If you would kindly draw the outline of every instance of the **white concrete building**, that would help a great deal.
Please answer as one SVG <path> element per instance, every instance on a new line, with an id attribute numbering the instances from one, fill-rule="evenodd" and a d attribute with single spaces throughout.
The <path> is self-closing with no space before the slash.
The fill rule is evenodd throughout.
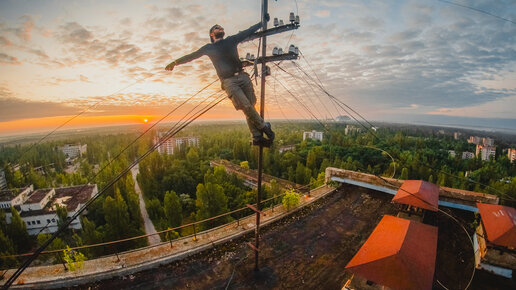
<path id="1" fill-rule="evenodd" d="M 157 149 L 158 153 L 162 154 L 166 154 L 170 155 L 174 154 L 174 150 L 178 149 L 184 146 L 184 147 L 189 146 L 193 146 L 197 147 L 199 144 L 199 137 L 172 137 L 163 142 Z M 158 136 L 154 138 L 154 144 L 157 144 L 160 140 L 163 137 L 164 133 L 158 133 Z"/>
<path id="2" fill-rule="evenodd" d="M 69 158 L 73 158 L 77 157 L 82 156 L 82 154 L 86 153 L 87 149 L 87 144 L 82 145 L 80 144 L 75 145 L 69 144 L 67 144 L 58 148 Z"/>
<path id="3" fill-rule="evenodd" d="M 33 185 L 31 185 L 26 187 L 17 189 L 9 189 L 0 191 L 0 209 L 10 209 L 11 206 L 15 206 L 23 204 L 28 198 L 28 197 L 33 191 Z"/>
<path id="4" fill-rule="evenodd" d="M 66 208 L 68 217 L 72 216 L 94 195 L 98 193 L 97 184 L 89 184 L 70 187 L 32 190 L 32 185 L 29 190 L 25 189 L 14 198 L 10 203 L 15 206 L 20 213 L 22 220 L 26 223 L 27 231 L 30 235 L 35 235 L 39 233 L 53 233 L 57 231 L 58 227 L 58 217 L 56 211 L 58 205 Z M 69 228 L 77 229 L 81 229 L 82 226 L 78 218 L 70 224 Z M 12 215 L 10 209 L 3 208 L 6 212 L 6 216 L 7 224 L 11 222 Z"/>
<path id="5" fill-rule="evenodd" d="M 323 132 L 318 132 L 320 131 L 311 130 L 313 131 L 304 132 L 303 135 L 303 140 L 309 139 L 322 141 L 323 139 Z"/>
<path id="6" fill-rule="evenodd" d="M 287 151 L 291 151 L 295 150 L 295 146 L 297 145 L 286 145 L 282 146 L 278 149 L 279 153 L 282 153 Z"/>
<path id="7" fill-rule="evenodd" d="M 477 136 L 470 136 L 469 140 L 468 138 L 468 143 L 476 144 L 480 144 L 481 140 L 481 138 Z"/>
<path id="8" fill-rule="evenodd" d="M 494 142 L 495 140 L 491 138 L 487 137 L 483 137 L 485 138 L 482 138 L 482 144 L 485 146 L 494 146 Z"/>
<path id="9" fill-rule="evenodd" d="M 351 125 L 346 125 L 345 130 L 345 135 L 348 135 L 354 133 L 358 133 L 363 132 L 363 128 L 357 126 Z"/>
<path id="10" fill-rule="evenodd" d="M 514 162 L 512 161 L 516 160 L 516 149 L 510 148 L 508 150 L 508 157 L 511 162 Z"/>
<path id="11" fill-rule="evenodd" d="M 462 157 L 463 161 L 465 159 L 471 159 L 475 158 L 475 154 L 473 152 L 469 152 L 465 151 L 466 152 L 462 152 Z"/>
<path id="12" fill-rule="evenodd" d="M 453 150 L 448 150 L 448 154 L 451 155 L 449 156 L 453 158 L 456 157 L 456 152 Z"/>
<path id="13" fill-rule="evenodd" d="M 485 161 L 489 161 L 491 157 L 491 155 L 494 159 L 496 152 L 496 146 L 489 146 L 477 144 L 476 149 L 476 156 L 480 156 L 481 160 Z"/>
<path id="14" fill-rule="evenodd" d="M 2 190 L 7 188 L 7 183 L 4 170 L 2 169 L 0 169 L 0 189 Z"/>

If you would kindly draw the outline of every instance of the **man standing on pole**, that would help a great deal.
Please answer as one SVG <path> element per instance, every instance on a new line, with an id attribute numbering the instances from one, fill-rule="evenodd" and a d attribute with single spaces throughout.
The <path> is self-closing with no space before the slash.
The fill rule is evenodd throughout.
<path id="1" fill-rule="evenodd" d="M 224 38 L 224 29 L 219 25 L 214 25 L 209 32 L 211 43 L 205 45 L 193 53 L 186 55 L 175 60 L 166 66 L 165 70 L 172 71 L 176 65 L 184 64 L 200 57 L 206 55 L 210 58 L 216 70 L 218 76 L 222 84 L 222 88 L 226 91 L 236 110 L 242 110 L 245 114 L 248 126 L 253 137 L 253 145 L 270 146 L 274 140 L 275 134 L 271 129 L 270 123 L 264 121 L 255 108 L 256 98 L 251 80 L 248 74 L 243 71 L 242 63 L 239 58 L 237 48 L 238 44 L 250 36 L 262 26 L 261 22 L 237 34 Z M 263 138 L 263 132 L 268 138 Z M 265 20 L 269 20 L 268 14 Z"/>

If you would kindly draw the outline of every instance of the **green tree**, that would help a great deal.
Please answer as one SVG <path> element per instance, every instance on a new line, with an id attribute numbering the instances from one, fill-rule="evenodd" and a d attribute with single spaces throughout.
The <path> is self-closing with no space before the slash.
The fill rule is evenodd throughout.
<path id="1" fill-rule="evenodd" d="M 176 193 L 173 191 L 167 191 L 164 198 L 164 209 L 165 215 L 167 219 L 168 225 L 173 228 L 182 225 L 182 208 L 180 200 Z"/>
<path id="2" fill-rule="evenodd" d="M 289 211 L 293 208 L 297 206 L 299 204 L 300 198 L 298 194 L 293 190 L 289 190 L 291 191 L 287 191 L 284 196 L 282 202 L 284 207 Z"/>
<path id="3" fill-rule="evenodd" d="M 104 213 L 106 222 L 106 236 L 111 240 L 115 240 L 127 237 L 130 232 L 130 228 L 131 222 L 129 218 L 128 208 L 120 193 L 117 189 L 115 193 L 115 198 L 108 196 L 105 200 L 103 206 Z"/>
<path id="4" fill-rule="evenodd" d="M 87 217 L 82 217 L 82 226 L 81 237 L 83 243 L 89 245 L 96 244 L 102 242 L 102 234 L 97 230 L 94 222 L 87 219 Z M 89 248 L 84 252 L 90 257 L 94 257 L 99 256 L 102 252 L 102 247 L 94 247 L 93 248 Z"/>
<path id="5" fill-rule="evenodd" d="M 7 230 L 8 235 L 12 241 L 15 241 L 15 248 L 18 253 L 26 251 L 30 249 L 30 238 L 27 232 L 26 226 L 19 213 L 14 207 L 11 207 L 11 211 L 12 215 L 11 219 L 11 223 L 8 225 Z"/>
<path id="6" fill-rule="evenodd" d="M 60 227 L 64 224 L 65 224 L 68 218 L 68 213 L 66 207 L 58 205 L 56 205 L 56 213 L 58 217 L 58 226 Z"/>
<path id="7" fill-rule="evenodd" d="M 404 180 L 408 180 L 409 176 L 408 171 L 408 169 L 404 167 L 401 172 L 400 179 Z"/>
<path id="8" fill-rule="evenodd" d="M 205 184 L 199 184 L 197 187 L 196 197 L 197 195 L 196 203 L 197 209 L 197 220 L 203 220 L 215 216 L 222 214 L 228 211 L 227 204 L 228 201 L 222 186 L 208 182 Z M 211 227 L 225 223 L 228 220 L 224 218 L 220 218 L 215 220 L 209 221 L 202 225 L 206 228 L 211 228 Z"/>
<path id="9" fill-rule="evenodd" d="M 69 246 L 66 246 L 66 249 L 63 250 L 63 256 L 68 268 L 72 272 L 82 268 L 83 267 L 83 263 L 86 259 L 87 258 L 83 254 L 76 250 L 71 250 Z"/>
<path id="10" fill-rule="evenodd" d="M 249 162 L 247 161 L 242 161 L 241 163 L 240 161 L 240 166 L 244 169 L 248 169 L 246 170 L 250 169 L 249 164 Z"/>

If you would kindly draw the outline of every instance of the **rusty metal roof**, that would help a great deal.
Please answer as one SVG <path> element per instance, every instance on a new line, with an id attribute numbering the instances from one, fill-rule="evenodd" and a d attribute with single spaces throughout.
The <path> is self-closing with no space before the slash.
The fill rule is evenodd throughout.
<path id="1" fill-rule="evenodd" d="M 481 216 L 482 222 L 484 226 L 488 241 L 497 245 L 516 248 L 516 209 L 507 206 L 477 203 L 477 207 Z"/>
<path id="2" fill-rule="evenodd" d="M 382 285 L 396 289 L 432 289 L 436 257 L 438 231 L 437 227 L 424 224 L 391 216 L 385 215 L 364 244 L 347 265 L 346 269 L 358 275 Z"/>
<path id="3" fill-rule="evenodd" d="M 429 210 L 434 211 L 438 211 L 439 187 L 431 183 L 421 180 L 405 180 L 401 186 L 392 200 L 394 202 L 410 205 Z"/>

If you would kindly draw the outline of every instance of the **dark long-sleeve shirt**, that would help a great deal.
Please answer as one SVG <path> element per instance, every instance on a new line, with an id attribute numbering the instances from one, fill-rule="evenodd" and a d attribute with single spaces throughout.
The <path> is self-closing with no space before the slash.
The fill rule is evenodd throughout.
<path id="1" fill-rule="evenodd" d="M 242 64 L 239 58 L 237 47 L 237 45 L 251 35 L 260 28 L 262 24 L 260 22 L 243 31 L 213 43 L 206 44 L 198 50 L 192 53 L 175 60 L 175 64 L 183 64 L 198 58 L 206 54 L 211 60 L 216 70 L 217 74 L 221 80 L 232 76 L 237 72 L 242 70 Z"/>

